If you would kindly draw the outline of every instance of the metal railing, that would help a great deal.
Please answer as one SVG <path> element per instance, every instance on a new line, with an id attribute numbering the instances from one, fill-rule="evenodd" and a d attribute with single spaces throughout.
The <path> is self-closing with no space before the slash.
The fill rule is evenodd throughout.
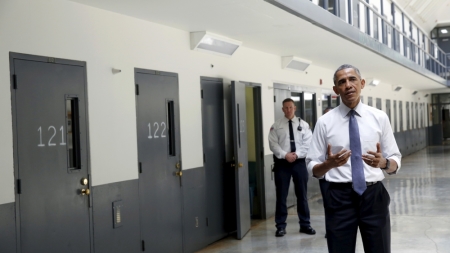
<path id="1" fill-rule="evenodd" d="M 410 26 L 410 36 L 401 30 L 404 30 L 404 13 L 402 13 L 402 19 L 403 29 L 401 29 L 393 22 L 364 0 L 333 0 L 331 6 L 329 6 L 329 0 L 319 1 L 319 2 L 333 14 L 339 16 L 339 11 L 340 1 L 347 1 L 348 5 L 357 6 L 357 10 L 353 10 L 353 13 L 347 12 L 348 18 L 345 19 L 346 22 L 358 28 L 376 40 L 386 45 L 390 48 L 398 52 L 411 61 L 424 68 L 445 79 L 450 80 L 450 54 L 447 54 L 423 32 L 420 33 L 423 36 L 419 36 L 419 31 L 417 28 L 415 39 L 413 36 L 413 32 Z M 360 13 L 359 4 L 362 4 L 365 10 Z M 358 16 L 356 20 L 352 17 L 356 12 Z M 396 7 L 393 3 L 391 9 Z M 395 20 L 394 14 L 392 14 L 394 22 Z M 420 43 L 420 37 L 423 37 Z M 318 2 L 310 0 L 312 2 Z"/>

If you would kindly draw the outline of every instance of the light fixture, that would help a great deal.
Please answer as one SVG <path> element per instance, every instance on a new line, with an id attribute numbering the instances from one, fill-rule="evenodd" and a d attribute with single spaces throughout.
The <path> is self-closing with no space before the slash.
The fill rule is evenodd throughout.
<path id="1" fill-rule="evenodd" d="M 439 31 L 443 34 L 447 34 L 448 33 L 447 29 L 442 29 Z"/>
<path id="2" fill-rule="evenodd" d="M 299 71 L 304 71 L 308 68 L 311 63 L 311 61 L 310 61 L 293 56 L 284 56 L 286 57 L 282 57 L 282 68 L 285 69 L 289 69 Z"/>
<path id="3" fill-rule="evenodd" d="M 231 56 L 238 48 L 242 43 L 242 42 L 235 40 L 219 35 L 211 33 L 204 31 L 200 32 L 191 32 L 190 35 L 191 50 L 202 51 L 224 56 Z"/>
<path id="4" fill-rule="evenodd" d="M 413 95 L 417 94 L 417 91 L 415 91 L 411 94 Z"/>
<path id="5" fill-rule="evenodd" d="M 397 92 L 401 90 L 402 88 L 402 86 L 394 85 L 393 87 L 393 91 L 396 91 Z"/>
<path id="6" fill-rule="evenodd" d="M 380 80 L 376 79 L 369 78 L 371 79 L 367 79 L 368 84 L 372 86 L 377 86 L 380 82 Z"/>
<path id="7" fill-rule="evenodd" d="M 424 98 L 425 97 L 428 97 L 429 94 L 425 94 Z"/>

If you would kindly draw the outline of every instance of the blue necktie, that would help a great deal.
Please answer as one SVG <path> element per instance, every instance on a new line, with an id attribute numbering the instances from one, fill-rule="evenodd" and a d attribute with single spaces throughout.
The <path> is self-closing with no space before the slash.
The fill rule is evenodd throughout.
<path id="1" fill-rule="evenodd" d="M 289 120 L 289 128 L 290 142 L 291 152 L 295 152 L 296 150 L 294 136 L 292 124 L 292 120 Z"/>
<path id="2" fill-rule="evenodd" d="M 350 145 L 350 149 L 352 153 L 351 156 L 352 178 L 353 187 L 354 191 L 360 195 L 362 195 L 367 188 L 365 180 L 364 172 L 364 168 L 362 158 L 362 152 L 360 138 L 359 130 L 357 121 L 355 117 L 356 112 L 354 110 L 350 110 L 349 127 Z"/>

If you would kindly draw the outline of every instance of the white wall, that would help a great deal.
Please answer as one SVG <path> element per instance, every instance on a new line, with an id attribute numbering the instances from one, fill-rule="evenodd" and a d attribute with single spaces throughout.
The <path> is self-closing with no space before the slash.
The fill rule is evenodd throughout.
<path id="1" fill-rule="evenodd" d="M 263 115 L 265 136 L 274 120 L 273 95 L 272 83 L 277 82 L 304 86 L 306 90 L 317 92 L 320 98 L 322 88 L 331 89 L 334 70 L 324 68 L 311 64 L 306 73 L 282 70 L 280 57 L 248 48 L 244 45 L 230 58 L 211 55 L 190 50 L 188 32 L 63 0 L 0 0 L 0 179 L 0 204 L 14 202 L 13 154 L 9 57 L 9 52 L 14 52 L 84 61 L 87 62 L 90 143 L 92 182 L 94 186 L 137 178 L 137 155 L 134 80 L 134 67 L 179 73 L 180 90 L 181 142 L 183 169 L 202 167 L 202 143 L 200 85 L 200 76 L 224 78 L 225 83 L 235 80 L 249 81 L 262 84 Z M 380 87 L 364 89 L 363 94 L 393 99 L 412 99 L 407 94 L 386 92 Z M 111 74 L 112 67 L 123 70 L 118 74 Z M 317 110 L 320 116 L 322 109 L 320 105 Z M 319 79 L 323 79 L 323 84 L 319 85 Z M 264 146 L 269 147 L 266 139 Z M 271 152 L 266 148 L 266 155 Z"/>

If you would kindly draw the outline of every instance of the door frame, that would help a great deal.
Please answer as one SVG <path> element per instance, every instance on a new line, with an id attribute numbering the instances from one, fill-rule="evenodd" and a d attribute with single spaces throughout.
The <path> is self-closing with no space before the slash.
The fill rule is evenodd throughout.
<path id="1" fill-rule="evenodd" d="M 265 182 L 265 178 L 264 147 L 264 137 L 263 124 L 262 101 L 262 84 L 244 81 L 238 81 L 244 84 L 248 87 L 253 87 L 253 109 L 255 126 L 253 130 L 255 135 L 255 148 L 257 161 L 256 162 L 257 169 L 256 174 L 256 178 L 258 186 L 256 190 L 258 195 L 260 199 L 259 207 L 261 212 L 261 219 L 267 219 L 266 211 Z"/>
<path id="2" fill-rule="evenodd" d="M 20 195 L 18 192 L 18 187 L 19 169 L 18 162 L 19 160 L 17 152 L 18 139 L 17 134 L 16 102 L 15 89 L 16 81 L 15 74 L 14 61 L 15 59 L 22 60 L 26 60 L 38 62 L 59 64 L 77 66 L 84 68 L 84 84 L 83 86 L 85 95 L 86 117 L 86 154 L 87 164 L 86 162 L 88 177 L 88 188 L 92 190 L 91 170 L 90 149 L 89 124 L 89 118 L 87 84 L 87 66 L 86 62 L 59 58 L 40 56 L 13 52 L 9 52 L 10 78 L 11 105 L 12 107 L 12 121 L 13 143 L 13 151 L 14 173 L 15 214 L 16 222 L 15 220 L 16 236 L 16 248 L 18 253 L 21 253 L 21 232 L 20 228 L 21 223 L 20 216 Z M 92 193 L 88 197 L 89 228 L 90 248 L 91 253 L 95 252 L 94 251 L 93 222 Z"/>

